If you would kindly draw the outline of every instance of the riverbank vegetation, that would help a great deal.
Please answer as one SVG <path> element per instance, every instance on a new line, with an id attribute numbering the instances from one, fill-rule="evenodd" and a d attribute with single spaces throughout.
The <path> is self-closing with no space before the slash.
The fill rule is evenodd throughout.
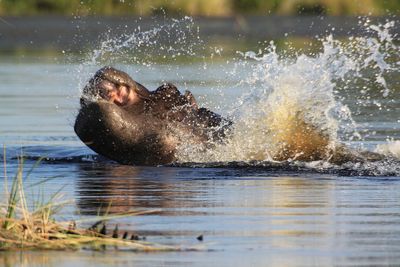
<path id="1" fill-rule="evenodd" d="M 0 251 L 9 250 L 25 250 L 29 249 L 60 250 L 80 249 L 103 250 L 109 247 L 137 251 L 175 251 L 180 249 L 173 246 L 164 246 L 142 241 L 136 241 L 140 238 L 134 234 L 129 234 L 128 232 L 120 233 L 117 226 L 107 234 L 106 223 L 108 220 L 120 217 L 134 216 L 150 212 L 133 212 L 126 214 L 107 216 L 95 218 L 95 222 L 90 223 L 87 229 L 83 228 L 79 229 L 76 225 L 83 222 L 69 221 L 61 222 L 55 220 L 55 215 L 59 214 L 68 202 L 59 200 L 60 192 L 55 193 L 46 201 L 40 195 L 35 198 L 27 197 L 24 189 L 26 181 L 33 168 L 24 173 L 24 160 L 20 158 L 17 172 L 12 180 L 12 184 L 8 185 L 7 174 L 6 169 L 4 172 L 5 176 L 4 181 L 4 196 L 0 204 Z M 26 187 L 38 186 L 47 181 L 46 180 L 30 184 Z"/>
<path id="2" fill-rule="evenodd" d="M 158 14 L 175 15 L 210 16 L 260 15 L 276 14 L 281 15 L 369 15 L 400 14 L 400 1 L 396 0 L 189 0 L 85 0 L 2 0 L 0 3 L 0 16 L 6 16 L 13 15 L 17 16 L 34 15 L 54 14 L 63 15 L 78 15 L 82 16 L 91 15 L 107 15 L 105 16 L 132 15 L 149 16 Z"/>

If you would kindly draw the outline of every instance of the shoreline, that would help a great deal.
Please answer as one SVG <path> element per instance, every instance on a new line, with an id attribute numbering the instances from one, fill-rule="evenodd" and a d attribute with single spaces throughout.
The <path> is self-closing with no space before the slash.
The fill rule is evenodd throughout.
<path id="1" fill-rule="evenodd" d="M 113 38 L 131 32 L 139 26 L 142 31 L 150 30 L 164 21 L 170 22 L 170 18 L 156 17 L 146 17 L 142 18 L 133 16 L 127 17 L 81 17 L 77 18 L 61 16 L 34 16 L 30 17 L 4 17 L 0 19 L 0 52 L 21 49 L 31 50 L 46 49 L 59 49 L 71 51 L 79 51 L 96 47 L 105 35 Z M 247 16 L 225 17 L 193 17 L 194 26 L 199 29 L 199 35 L 202 40 L 211 41 L 220 38 L 236 41 L 260 41 L 286 38 L 291 37 L 304 37 L 309 38 L 333 33 L 336 37 L 357 36 L 367 35 L 365 28 L 360 22 L 360 17 L 308 16 L 272 16 Z M 388 20 L 396 20 L 397 16 L 370 17 L 371 24 L 384 23 Z M 393 34 L 400 34 L 400 28 L 397 23 L 393 29 Z"/>

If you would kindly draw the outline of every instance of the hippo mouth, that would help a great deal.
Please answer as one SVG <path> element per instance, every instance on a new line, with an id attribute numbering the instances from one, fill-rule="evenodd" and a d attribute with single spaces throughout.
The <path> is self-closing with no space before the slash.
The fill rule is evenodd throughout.
<path id="1" fill-rule="evenodd" d="M 104 81 L 109 84 L 113 84 L 115 86 L 124 86 L 128 88 L 130 90 L 132 90 L 142 98 L 147 99 L 149 99 L 150 93 L 148 89 L 139 83 L 135 81 L 126 73 L 122 71 L 115 69 L 111 67 L 107 66 L 108 67 L 104 67 L 97 72 L 95 76 L 97 76 L 100 82 L 100 86 L 105 86 L 101 83 Z"/>
<path id="2" fill-rule="evenodd" d="M 108 66 L 99 70 L 95 73 L 94 77 L 90 79 L 88 83 L 83 90 L 83 95 L 86 99 L 82 100 L 96 100 L 103 99 L 107 101 L 112 102 L 120 106 L 124 106 L 130 103 L 130 100 L 136 97 L 143 100 L 148 100 L 150 97 L 150 93 L 148 89 L 139 83 L 133 80 L 128 74 L 124 72 Z"/>

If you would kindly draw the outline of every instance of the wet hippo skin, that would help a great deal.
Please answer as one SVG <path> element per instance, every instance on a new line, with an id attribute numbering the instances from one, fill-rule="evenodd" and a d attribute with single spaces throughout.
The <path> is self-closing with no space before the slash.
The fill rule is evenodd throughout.
<path id="1" fill-rule="evenodd" d="M 168 146 L 163 143 L 162 137 L 163 133 L 159 126 L 160 121 L 155 121 L 153 117 L 145 114 L 139 116 L 131 113 L 111 103 L 100 100 L 100 101 L 91 103 L 86 106 L 82 107 L 76 119 L 74 128 L 79 137 L 86 145 L 99 154 L 123 164 L 154 165 L 168 163 L 174 161 L 174 151 L 168 150 Z"/>
<path id="2" fill-rule="evenodd" d="M 191 93 L 187 91 L 184 96 L 172 84 L 164 84 L 151 93 L 143 86 L 135 82 L 125 73 L 110 67 L 105 67 L 97 72 L 85 88 L 81 100 L 81 107 L 76 119 L 74 129 L 79 138 L 89 147 L 99 154 L 123 164 L 148 165 L 156 165 L 170 163 L 176 160 L 175 153 L 181 137 L 176 135 L 181 130 L 190 136 L 190 140 L 197 143 L 214 141 L 223 139 L 231 123 L 217 114 L 207 109 L 198 107 Z M 126 98 L 115 103 L 111 101 L 113 97 L 108 97 L 102 90 L 114 90 L 121 85 L 129 88 L 128 92 L 135 91 L 139 97 L 133 104 L 123 104 L 129 102 Z M 134 86 L 140 85 L 139 90 Z"/>

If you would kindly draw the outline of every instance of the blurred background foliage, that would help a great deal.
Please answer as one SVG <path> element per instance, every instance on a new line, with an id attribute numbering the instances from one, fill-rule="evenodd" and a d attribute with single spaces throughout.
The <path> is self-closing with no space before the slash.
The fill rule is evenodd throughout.
<path id="1" fill-rule="evenodd" d="M 81 16 L 92 15 L 104 15 L 108 16 L 129 15 L 137 15 L 144 16 L 162 14 L 174 16 L 179 15 L 204 16 L 224 16 L 247 15 L 266 15 L 270 14 L 285 15 L 371 15 L 400 14 L 400 0 L 0 0 L 0 16 L 50 15 L 48 14 L 62 15 L 77 15 Z"/>

